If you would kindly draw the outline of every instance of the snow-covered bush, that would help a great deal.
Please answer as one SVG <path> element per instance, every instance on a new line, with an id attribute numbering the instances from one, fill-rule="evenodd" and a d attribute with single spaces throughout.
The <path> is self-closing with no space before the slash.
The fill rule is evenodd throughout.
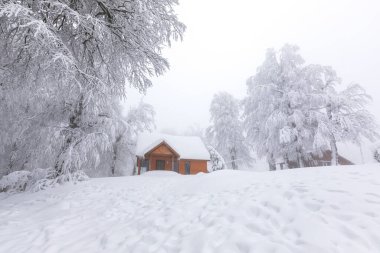
<path id="1" fill-rule="evenodd" d="M 224 169 L 228 168 L 227 167 L 223 158 L 214 147 L 210 146 L 207 147 L 210 154 L 211 170 L 212 171 L 220 170 Z"/>
<path id="2" fill-rule="evenodd" d="M 0 180 L 0 192 L 20 192 L 25 190 L 29 181 L 31 176 L 31 172 L 27 171 L 16 171 L 2 177 Z"/>
<path id="3" fill-rule="evenodd" d="M 26 191 L 36 191 L 43 190 L 68 181 L 72 182 L 76 182 L 88 180 L 88 176 L 82 171 L 76 171 L 72 173 L 59 176 L 60 177 L 51 177 L 55 170 L 51 169 L 35 169 L 31 171 L 15 171 L 5 176 L 0 179 L 0 192 L 8 192 L 10 193 Z"/>
<path id="4" fill-rule="evenodd" d="M 33 191 L 33 192 L 47 189 L 66 182 L 70 182 L 74 183 L 88 180 L 89 178 L 84 172 L 80 170 L 70 173 L 61 175 L 57 177 L 53 177 L 51 176 L 54 172 L 54 170 L 49 169 L 47 172 L 46 177 L 40 179 L 35 181 L 27 190 Z"/>
<path id="5" fill-rule="evenodd" d="M 374 159 L 378 162 L 380 163 L 380 146 L 378 147 L 374 150 Z"/>

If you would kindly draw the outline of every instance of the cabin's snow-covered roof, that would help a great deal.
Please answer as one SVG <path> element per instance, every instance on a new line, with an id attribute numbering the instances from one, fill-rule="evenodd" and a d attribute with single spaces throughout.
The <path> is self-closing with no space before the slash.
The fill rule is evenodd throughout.
<path id="1" fill-rule="evenodd" d="M 342 156 L 355 164 L 361 164 L 372 163 L 377 162 L 374 160 L 372 148 L 373 144 L 368 141 L 363 141 L 363 142 L 362 146 L 357 145 L 352 143 L 337 143 L 338 150 L 338 154 Z"/>
<path id="2" fill-rule="evenodd" d="M 136 155 L 142 157 L 153 148 L 159 144 L 164 141 L 173 149 L 180 155 L 180 159 L 208 160 L 210 160 L 210 155 L 203 142 L 200 137 L 196 136 L 177 136 L 158 133 L 143 133 L 138 136 L 136 150 Z"/>

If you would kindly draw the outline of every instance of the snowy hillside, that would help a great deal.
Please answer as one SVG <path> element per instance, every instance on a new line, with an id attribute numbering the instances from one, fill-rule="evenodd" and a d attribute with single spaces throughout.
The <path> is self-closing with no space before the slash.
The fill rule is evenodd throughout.
<path id="1" fill-rule="evenodd" d="M 36 193 L 25 193 L 9 196 L 0 193 L 0 252 L 39 252 L 92 252 L 134 252 L 138 253 L 151 252 L 196 253 L 207 252 L 279 252 L 283 253 L 380 252 L 380 165 L 375 165 L 358 166 L 314 168 L 258 173 L 239 171 L 219 171 L 214 173 L 191 176 L 182 176 L 172 173 L 148 173 L 143 176 L 95 179 L 76 185 L 67 185 Z"/>

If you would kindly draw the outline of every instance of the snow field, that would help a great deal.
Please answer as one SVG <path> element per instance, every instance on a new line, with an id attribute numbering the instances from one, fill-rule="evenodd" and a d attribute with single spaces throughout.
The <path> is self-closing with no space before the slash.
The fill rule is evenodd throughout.
<path id="1" fill-rule="evenodd" d="M 358 166 L 311 168 L 284 171 L 256 173 L 241 171 L 222 171 L 192 176 L 182 176 L 171 173 L 148 173 L 143 176 L 95 179 L 76 185 L 65 185 L 49 190 L 36 193 L 25 193 L 9 196 L 0 193 L 0 252 L 121 252 L 142 253 L 146 252 L 169 253 L 179 252 L 183 253 L 234 252 L 248 253 L 257 252 L 306 252 L 310 253 L 329 252 L 380 252 L 380 165 L 375 165 Z"/>

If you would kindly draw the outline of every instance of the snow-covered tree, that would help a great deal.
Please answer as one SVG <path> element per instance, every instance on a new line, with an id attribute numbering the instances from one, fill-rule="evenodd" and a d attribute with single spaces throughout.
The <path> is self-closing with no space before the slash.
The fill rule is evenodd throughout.
<path id="1" fill-rule="evenodd" d="M 313 147 L 315 151 L 320 151 L 331 150 L 332 154 L 331 165 L 338 165 L 338 155 L 337 142 L 352 142 L 356 144 L 360 144 L 363 138 L 373 141 L 378 137 L 377 126 L 373 117 L 365 107 L 370 103 L 371 98 L 360 85 L 356 84 L 350 85 L 342 91 L 337 91 L 337 87 L 341 82 L 336 73 L 331 67 L 316 65 L 311 65 L 306 68 L 307 82 L 311 85 L 312 89 L 309 95 L 309 113 L 311 121 L 314 121 L 315 131 L 314 136 Z"/>
<path id="2" fill-rule="evenodd" d="M 77 1 L 65 0 L 37 1 L 31 0 L 21 1 L 1 0 L 0 8 L 0 117 L 8 119 L 0 124 L 0 146 L 6 151 L 0 165 L 6 164 L 6 173 L 28 167 L 50 166 L 54 169 L 49 177 L 57 178 L 86 167 L 97 166 L 100 154 L 111 149 L 116 132 L 108 129 L 116 129 L 117 120 L 112 116 L 115 101 L 126 96 L 125 87 L 129 84 L 143 92 L 152 85 L 150 78 L 162 74 L 168 67 L 168 61 L 161 56 L 161 49 L 181 37 L 185 27 L 177 19 L 173 6 L 177 4 L 177 0 L 122 1 Z"/>
<path id="3" fill-rule="evenodd" d="M 306 144 L 310 142 L 312 133 L 307 121 L 307 113 L 304 106 L 308 99 L 307 95 L 309 88 L 305 82 L 303 75 L 304 61 L 298 53 L 298 47 L 289 45 L 285 45 L 278 53 L 270 48 L 267 52 L 265 61 L 257 70 L 256 75 L 252 77 L 247 81 L 248 89 L 248 95 L 244 101 L 244 112 L 245 126 L 247 130 L 248 138 L 252 142 L 259 157 L 266 156 L 270 168 L 274 170 L 276 159 L 281 158 L 287 163 L 291 160 L 297 161 L 300 167 L 303 167 L 303 163 L 307 156 Z"/>
<path id="4" fill-rule="evenodd" d="M 113 143 L 113 157 L 111 167 L 111 171 L 113 175 L 131 175 L 133 172 L 127 169 L 134 167 L 136 142 L 138 134 L 145 131 L 151 131 L 155 128 L 154 119 L 155 113 L 153 108 L 151 105 L 141 102 L 140 102 L 138 106 L 130 109 L 125 119 L 123 119 L 123 125 L 122 127 L 116 136 L 115 140 Z"/>
<path id="5" fill-rule="evenodd" d="M 244 165 L 250 165 L 252 160 L 249 147 L 246 142 L 242 125 L 240 118 L 239 105 L 239 101 L 229 94 L 230 93 L 222 92 L 215 95 L 211 103 L 210 109 L 212 125 L 207 130 L 206 134 L 210 144 L 218 151 L 231 167 L 233 169 L 238 169 L 239 166 Z"/>
<path id="6" fill-rule="evenodd" d="M 119 102 L 115 102 L 112 109 L 108 114 L 104 114 L 103 117 L 107 119 L 105 122 L 111 122 L 111 124 L 104 124 L 104 128 L 102 131 L 109 137 L 109 147 L 98 152 L 98 156 L 88 161 L 93 163 L 85 164 L 82 169 L 84 170 L 86 174 L 92 177 L 118 176 L 123 175 L 132 175 L 132 170 L 134 165 L 136 140 L 138 133 L 145 131 L 151 131 L 154 127 L 154 117 L 155 113 L 151 105 L 141 102 L 136 107 L 132 107 L 128 112 L 127 115 L 124 115 L 122 106 Z"/>
<path id="7" fill-rule="evenodd" d="M 227 168 L 227 166 L 223 158 L 214 147 L 210 146 L 207 146 L 207 148 L 210 154 L 211 170 L 212 171 L 222 170 Z"/>
<path id="8" fill-rule="evenodd" d="M 248 95 L 244 101 L 244 116 L 249 140 L 253 143 L 259 156 L 266 156 L 271 169 L 275 169 L 275 163 L 277 159 L 283 160 L 286 166 L 291 161 L 296 162 L 300 168 L 311 158 L 310 153 L 316 153 L 320 155 L 325 151 L 332 150 L 332 164 L 336 165 L 338 161 L 338 152 L 336 142 L 341 141 L 347 141 L 358 143 L 364 138 L 372 140 L 377 136 L 377 127 L 372 115 L 365 109 L 370 98 L 360 85 L 351 85 L 342 91 L 337 91 L 336 86 L 341 82 L 332 68 L 318 65 L 306 65 L 298 52 L 298 46 L 285 45 L 279 52 L 269 49 L 264 62 L 257 70 L 256 75 L 248 79 Z"/>

